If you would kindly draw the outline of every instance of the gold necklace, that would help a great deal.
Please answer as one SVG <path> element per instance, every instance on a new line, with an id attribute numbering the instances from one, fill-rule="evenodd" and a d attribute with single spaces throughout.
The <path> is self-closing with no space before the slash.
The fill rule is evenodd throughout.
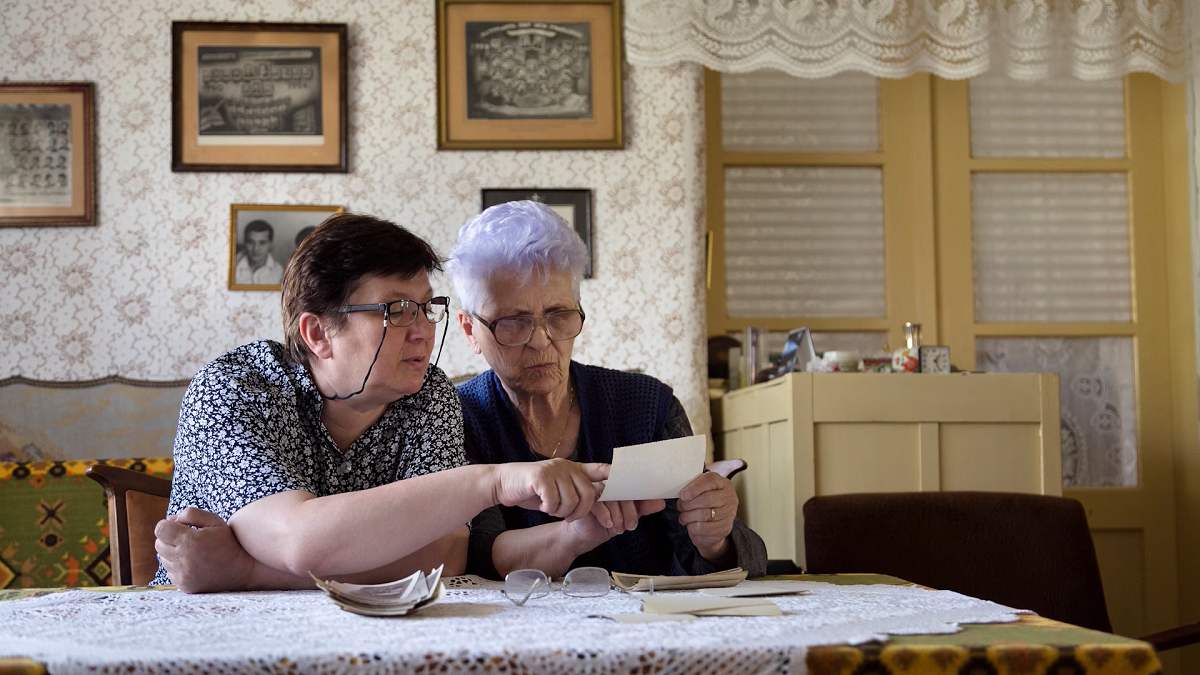
<path id="1" fill-rule="evenodd" d="M 569 383 L 569 388 L 568 393 L 569 399 L 565 419 L 562 430 L 551 454 L 550 459 L 556 458 L 569 429 L 570 425 L 571 412 L 576 404 L 575 392 L 573 383 Z M 527 427 L 532 430 L 533 426 L 529 419 L 521 412 L 521 416 Z"/>

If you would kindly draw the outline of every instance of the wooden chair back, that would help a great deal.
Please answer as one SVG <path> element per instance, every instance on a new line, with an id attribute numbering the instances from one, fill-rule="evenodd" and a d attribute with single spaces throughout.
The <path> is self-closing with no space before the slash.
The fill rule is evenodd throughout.
<path id="1" fill-rule="evenodd" d="M 108 505 L 110 557 L 114 585 L 146 585 L 153 579 L 157 568 L 154 527 L 166 515 L 170 491 L 170 480 L 108 465 L 97 464 L 88 468 L 86 475 L 104 487 Z"/>

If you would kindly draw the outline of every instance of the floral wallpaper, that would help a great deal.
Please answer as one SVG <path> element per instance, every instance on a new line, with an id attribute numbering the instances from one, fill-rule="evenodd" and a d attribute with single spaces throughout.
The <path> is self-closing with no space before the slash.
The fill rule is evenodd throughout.
<path id="1" fill-rule="evenodd" d="M 81 80 L 97 83 L 99 225 L 91 228 L 0 228 L 0 378 L 16 375 L 42 379 L 81 380 L 113 375 L 153 380 L 186 378 L 219 353 L 256 338 L 281 336 L 278 292 L 233 292 L 226 289 L 230 202 L 334 204 L 392 219 L 429 239 L 439 251 L 448 251 L 460 224 L 477 212 L 482 187 L 557 187 L 593 189 L 595 279 L 584 281 L 582 296 L 590 321 L 576 347 L 576 359 L 611 367 L 640 369 L 673 385 L 698 430 L 708 429 L 703 366 L 702 79 L 698 67 L 625 68 L 626 149 L 617 151 L 483 152 L 437 151 L 435 3 L 426 1 L 270 0 L 191 2 L 136 0 L 121 2 L 0 0 L 0 77 L 16 81 Z M 342 22 L 349 24 L 350 174 L 172 173 L 170 169 L 171 20 Z M 486 367 L 453 328 L 440 363 L 452 376 L 481 371 Z"/>

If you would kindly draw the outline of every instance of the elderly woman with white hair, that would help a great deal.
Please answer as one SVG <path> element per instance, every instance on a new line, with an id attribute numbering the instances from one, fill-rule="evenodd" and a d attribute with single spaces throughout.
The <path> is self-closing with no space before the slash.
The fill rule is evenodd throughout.
<path id="1" fill-rule="evenodd" d="M 492 369 L 459 386 L 467 458 L 474 463 L 492 464 L 566 458 L 581 462 L 611 462 L 613 448 L 690 435 L 689 419 L 669 386 L 649 376 L 572 362 L 573 344 L 587 318 L 580 302 L 580 287 L 587 251 L 577 234 L 549 208 L 537 202 L 521 201 L 493 206 L 463 226 L 446 268 L 462 307 L 456 317 L 471 347 L 484 358 Z M 735 518 L 739 501 L 729 479 L 707 471 L 682 489 L 678 501 L 598 502 L 585 518 L 567 521 L 516 506 L 488 508 L 473 521 L 468 566 L 482 575 L 499 577 L 515 569 L 534 568 L 556 577 L 575 567 L 594 566 L 616 571 L 650 574 L 701 574 L 739 565 L 755 576 L 766 572 L 766 549 L 760 537 Z"/>

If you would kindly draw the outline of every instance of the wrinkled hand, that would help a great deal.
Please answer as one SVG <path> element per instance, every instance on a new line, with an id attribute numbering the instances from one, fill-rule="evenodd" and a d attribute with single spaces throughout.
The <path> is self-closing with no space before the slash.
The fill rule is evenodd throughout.
<path id="1" fill-rule="evenodd" d="M 738 508 L 739 501 L 732 482 L 728 479 L 713 472 L 705 472 L 693 480 L 680 491 L 677 506 L 680 513 L 679 523 L 687 529 L 689 537 L 704 558 L 711 560 L 719 559 L 727 553 L 729 548 L 729 537 Z"/>
<path id="2" fill-rule="evenodd" d="M 177 587 L 186 593 L 199 593 L 246 589 L 255 564 L 254 560 L 239 543 L 232 529 L 216 514 L 188 506 L 180 512 L 159 521 L 155 528 L 155 548 L 164 567 Z"/>
<path id="3" fill-rule="evenodd" d="M 602 489 L 599 483 L 608 477 L 609 465 L 601 463 L 577 463 L 566 459 L 556 458 L 538 462 L 518 462 L 496 465 L 496 482 L 493 489 L 496 502 L 508 506 L 516 506 L 539 511 L 570 521 L 578 520 L 588 515 Z"/>
<path id="4" fill-rule="evenodd" d="M 665 508 L 665 501 L 661 499 L 652 500 L 596 502 L 587 516 L 567 524 L 569 535 L 576 544 L 575 549 L 581 554 L 591 550 L 608 540 L 624 532 L 636 529 L 640 517 L 660 511 Z"/>

